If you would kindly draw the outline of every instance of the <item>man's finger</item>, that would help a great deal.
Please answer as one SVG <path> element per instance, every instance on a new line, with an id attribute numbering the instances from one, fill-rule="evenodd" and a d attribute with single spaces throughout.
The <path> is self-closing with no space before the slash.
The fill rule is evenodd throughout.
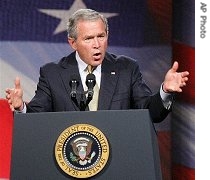
<path id="1" fill-rule="evenodd" d="M 178 70 L 178 66 L 179 66 L 177 61 L 176 60 L 173 64 L 172 68 L 173 72 L 176 72 Z"/>
<path id="2" fill-rule="evenodd" d="M 20 83 L 20 79 L 21 78 L 17 77 L 15 79 L 15 89 L 20 89 L 21 87 Z"/>
<path id="3" fill-rule="evenodd" d="M 183 72 L 182 71 L 182 76 L 185 77 L 189 75 L 189 72 L 187 71 Z"/>
<path id="4" fill-rule="evenodd" d="M 4 91 L 7 93 L 10 93 L 11 90 L 8 88 Z"/>

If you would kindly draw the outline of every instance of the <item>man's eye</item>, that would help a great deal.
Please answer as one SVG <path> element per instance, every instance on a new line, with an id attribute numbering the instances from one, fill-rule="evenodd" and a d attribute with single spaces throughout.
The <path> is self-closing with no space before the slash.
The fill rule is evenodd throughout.
<path id="1" fill-rule="evenodd" d="M 85 42 L 90 42 L 90 38 L 85 38 Z"/>
<path id="2" fill-rule="evenodd" d="M 102 40 L 105 38 L 105 35 L 102 35 L 98 36 L 99 39 Z"/>
<path id="3" fill-rule="evenodd" d="M 90 42 L 92 40 L 90 39 L 94 39 L 92 37 L 89 37 L 85 38 L 86 43 L 87 42 Z"/>

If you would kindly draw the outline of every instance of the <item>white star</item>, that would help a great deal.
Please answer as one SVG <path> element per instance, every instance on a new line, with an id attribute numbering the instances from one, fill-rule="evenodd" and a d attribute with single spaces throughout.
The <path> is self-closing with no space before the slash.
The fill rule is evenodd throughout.
<path id="1" fill-rule="evenodd" d="M 82 2 L 84 1 L 80 0 L 75 0 L 72 5 L 68 10 L 64 10 L 50 9 L 39 9 L 39 11 L 48 15 L 51 16 L 58 18 L 61 20 L 59 24 L 56 28 L 53 33 L 54 35 L 60 33 L 64 31 L 66 31 L 68 19 L 70 15 L 74 13 L 75 11 L 79 9 L 84 9 L 88 7 Z M 104 17 L 108 18 L 119 15 L 117 14 L 119 13 L 105 13 L 101 12 L 102 15 L 104 15 Z"/>

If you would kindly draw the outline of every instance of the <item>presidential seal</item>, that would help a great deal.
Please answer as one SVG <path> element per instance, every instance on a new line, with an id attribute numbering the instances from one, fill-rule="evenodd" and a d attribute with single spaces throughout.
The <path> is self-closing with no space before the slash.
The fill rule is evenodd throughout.
<path id="1" fill-rule="evenodd" d="M 100 130 L 93 126 L 88 124 L 76 124 L 69 127 L 62 132 L 58 138 L 55 145 L 55 158 L 60 168 L 67 174 L 73 177 L 80 178 L 88 178 L 93 176 L 99 173 L 105 166 L 108 160 L 109 156 L 109 145 L 107 140 L 104 134 Z"/>

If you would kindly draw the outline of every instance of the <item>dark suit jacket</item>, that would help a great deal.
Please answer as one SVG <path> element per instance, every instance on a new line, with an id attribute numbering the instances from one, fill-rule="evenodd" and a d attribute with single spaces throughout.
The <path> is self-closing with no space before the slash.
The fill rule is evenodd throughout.
<path id="1" fill-rule="evenodd" d="M 149 88 L 144 82 L 137 62 L 130 58 L 125 56 L 117 56 L 112 54 L 106 53 L 105 58 L 103 61 L 102 66 L 101 84 L 100 88 L 98 110 L 115 110 L 138 109 L 149 109 L 152 118 L 154 122 L 160 122 L 166 117 L 169 111 L 164 108 L 159 92 L 153 96 Z M 79 111 L 79 109 L 71 99 L 70 94 L 71 90 L 70 83 L 71 78 L 76 75 L 80 78 L 77 62 L 75 58 L 75 51 L 68 56 L 63 58 L 57 62 L 49 63 L 40 68 L 40 76 L 35 96 L 27 106 L 27 112 L 39 112 L 72 111 Z M 81 78 L 78 87 L 78 91 L 82 92 L 83 88 Z"/>

